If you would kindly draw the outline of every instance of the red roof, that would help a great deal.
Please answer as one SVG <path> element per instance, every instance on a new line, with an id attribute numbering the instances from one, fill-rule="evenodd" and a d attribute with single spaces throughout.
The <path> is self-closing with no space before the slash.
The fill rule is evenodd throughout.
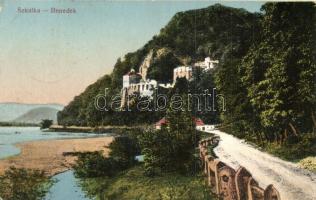
<path id="1" fill-rule="evenodd" d="M 165 118 L 164 116 L 162 119 L 160 119 L 157 123 L 156 121 L 156 126 L 160 126 L 168 124 L 168 122 Z M 205 125 L 202 119 L 198 118 L 194 118 L 193 116 L 193 120 L 195 121 L 195 125 L 197 126 L 201 126 Z"/>
<path id="2" fill-rule="evenodd" d="M 205 125 L 203 121 L 201 121 L 203 120 L 199 118 L 195 118 L 195 122 L 196 126 L 204 126 Z"/>
<path id="3" fill-rule="evenodd" d="M 168 123 L 166 119 L 165 118 L 164 116 L 162 119 L 160 119 L 157 123 L 156 121 L 156 126 L 160 126 L 165 125 Z"/>

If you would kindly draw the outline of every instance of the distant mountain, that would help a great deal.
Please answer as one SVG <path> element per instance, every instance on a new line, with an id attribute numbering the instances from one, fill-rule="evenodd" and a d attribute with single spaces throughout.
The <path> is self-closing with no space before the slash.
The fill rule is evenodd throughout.
<path id="1" fill-rule="evenodd" d="M 54 108 L 46 107 L 38 107 L 40 108 L 35 108 L 31 110 L 19 117 L 14 120 L 13 121 L 13 122 L 22 123 L 39 123 L 43 120 L 41 119 L 49 119 L 55 121 L 53 122 L 57 122 L 57 113 L 59 110 Z"/>
<path id="2" fill-rule="evenodd" d="M 49 108 L 57 110 L 62 110 L 63 108 L 63 106 L 58 104 L 30 104 L 12 103 L 0 103 L 0 122 L 8 122 L 13 121 L 17 119 L 32 110 L 38 108 Z"/>

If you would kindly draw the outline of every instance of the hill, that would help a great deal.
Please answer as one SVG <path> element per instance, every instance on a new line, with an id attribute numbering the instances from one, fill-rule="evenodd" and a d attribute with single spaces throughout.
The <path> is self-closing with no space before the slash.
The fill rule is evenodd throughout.
<path id="1" fill-rule="evenodd" d="M 14 120 L 25 114 L 30 111 L 37 108 L 45 107 L 54 109 L 58 110 L 62 110 L 63 108 L 63 106 L 58 104 L 32 104 L 12 103 L 0 103 L 0 122 L 9 122 Z"/>
<path id="2" fill-rule="evenodd" d="M 13 122 L 18 123 L 32 123 L 36 124 L 40 123 L 43 119 L 49 119 L 55 121 L 53 122 L 57 122 L 57 114 L 59 110 L 54 108 L 46 107 L 38 107 L 40 108 L 35 108 L 31 110 L 19 117 L 13 120 Z"/>
<path id="3" fill-rule="evenodd" d="M 243 9 L 236 9 L 217 4 L 206 8 L 177 13 L 165 27 L 161 29 L 160 33 L 154 37 L 141 48 L 134 52 L 126 54 L 124 59 L 118 59 L 111 74 L 105 75 L 93 84 L 87 87 L 85 91 L 79 95 L 58 114 L 58 120 L 59 124 L 68 125 L 82 125 L 113 124 L 138 123 L 152 123 L 164 114 L 158 115 L 154 114 L 134 115 L 131 113 L 120 114 L 111 112 L 101 113 L 94 109 L 94 97 L 99 94 L 104 94 L 104 89 L 109 88 L 107 95 L 115 94 L 119 94 L 122 86 L 122 76 L 128 72 L 133 68 L 137 71 L 147 56 L 153 51 L 153 60 L 148 70 L 148 77 L 153 78 L 160 82 L 168 82 L 172 76 L 169 72 L 179 64 L 188 64 L 202 60 L 207 56 L 218 59 L 223 65 L 233 59 L 240 60 L 246 53 L 251 45 L 256 39 L 259 20 L 262 16 L 257 13 L 251 13 Z M 160 56 L 161 49 L 166 50 Z M 133 120 L 127 119 L 132 118 Z"/>

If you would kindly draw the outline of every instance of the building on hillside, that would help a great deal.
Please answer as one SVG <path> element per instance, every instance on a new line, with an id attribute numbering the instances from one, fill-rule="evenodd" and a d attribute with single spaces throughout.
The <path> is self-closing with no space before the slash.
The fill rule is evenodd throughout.
<path id="1" fill-rule="evenodd" d="M 144 81 L 142 78 L 141 74 L 138 73 L 137 74 L 133 68 L 131 71 L 123 76 L 123 87 L 121 91 L 121 108 L 125 108 L 128 103 L 128 97 L 133 94 L 135 93 L 139 93 L 139 95 L 143 97 L 147 96 L 151 98 L 154 92 L 154 89 L 157 88 L 158 83 L 154 80 L 148 80 Z"/>
<path id="2" fill-rule="evenodd" d="M 167 125 L 167 121 L 164 116 L 163 118 L 159 120 L 159 121 L 155 123 L 155 128 L 156 130 L 160 130 L 162 126 L 166 126 Z"/>
<path id="3" fill-rule="evenodd" d="M 187 79 L 188 80 L 190 80 L 192 77 L 192 67 L 190 66 L 179 66 L 175 68 L 174 67 L 173 76 L 173 82 L 175 83 L 177 78 L 183 78 L 183 77 Z"/>
<path id="4" fill-rule="evenodd" d="M 167 126 L 169 122 L 168 121 L 164 116 L 163 118 L 159 120 L 159 121 L 155 123 L 155 128 L 156 130 L 160 130 L 162 126 Z M 197 131 L 198 130 L 206 130 L 203 128 L 205 124 L 204 123 L 202 119 L 198 118 L 193 118 L 193 119 L 195 123 Z"/>
<path id="5" fill-rule="evenodd" d="M 134 69 L 131 69 L 131 71 L 124 75 L 123 78 L 123 88 L 129 88 L 131 84 L 135 84 L 139 83 L 142 77 L 139 73 L 136 73 Z"/>
<path id="6" fill-rule="evenodd" d="M 153 93 L 155 88 L 157 88 L 157 81 L 153 80 L 149 80 L 145 81 L 141 80 L 140 82 L 136 83 L 130 84 L 128 88 L 128 94 L 130 95 L 134 93 L 139 93 L 141 97 L 147 96 L 151 97 Z"/>
<path id="7" fill-rule="evenodd" d="M 165 83 L 164 85 L 164 83 L 160 83 L 159 85 L 158 83 L 159 87 L 165 88 L 169 89 L 167 88 L 173 88 L 173 84 L 169 83 Z"/>
<path id="8" fill-rule="evenodd" d="M 196 128 L 197 130 L 201 130 L 201 131 L 205 130 L 205 126 L 204 128 L 205 125 L 202 119 L 198 118 L 195 118 L 195 122 Z"/>
<path id="9" fill-rule="evenodd" d="M 194 67 L 199 67 L 203 69 L 205 71 L 207 71 L 214 68 L 218 65 L 219 61 L 217 60 L 212 60 L 210 57 L 206 57 L 204 61 L 198 62 L 194 64 Z"/>

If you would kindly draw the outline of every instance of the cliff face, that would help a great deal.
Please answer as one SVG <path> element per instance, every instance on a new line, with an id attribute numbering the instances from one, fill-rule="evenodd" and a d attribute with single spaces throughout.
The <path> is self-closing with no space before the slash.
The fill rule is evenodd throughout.
<path id="1" fill-rule="evenodd" d="M 139 72 L 141 75 L 143 80 L 146 80 L 147 78 L 147 72 L 152 62 L 153 58 L 153 50 L 150 50 L 150 51 L 144 59 L 144 60 L 140 66 L 139 71 Z"/>
<path id="2" fill-rule="evenodd" d="M 133 68 L 141 73 L 144 78 L 154 79 L 163 83 L 168 83 L 172 78 L 172 74 L 173 68 L 180 64 L 189 64 L 201 60 L 208 56 L 219 61 L 224 63 L 232 59 L 240 60 L 247 51 L 252 43 L 256 40 L 256 35 L 260 15 L 256 13 L 250 13 L 245 10 L 226 7 L 218 4 L 206 8 L 177 13 L 165 27 L 146 44 L 141 48 L 135 52 L 126 54 L 123 60 L 118 59 L 111 74 L 106 75 L 90 86 L 81 94 L 74 99 L 64 110 L 59 113 L 58 118 L 59 123 L 66 124 L 84 125 L 91 121 L 111 124 L 114 119 L 109 113 L 104 114 L 110 117 L 106 121 L 103 116 L 97 115 L 93 109 L 94 98 L 98 94 L 104 93 L 104 88 L 109 88 L 108 94 L 119 93 L 122 86 L 122 76 Z"/>

